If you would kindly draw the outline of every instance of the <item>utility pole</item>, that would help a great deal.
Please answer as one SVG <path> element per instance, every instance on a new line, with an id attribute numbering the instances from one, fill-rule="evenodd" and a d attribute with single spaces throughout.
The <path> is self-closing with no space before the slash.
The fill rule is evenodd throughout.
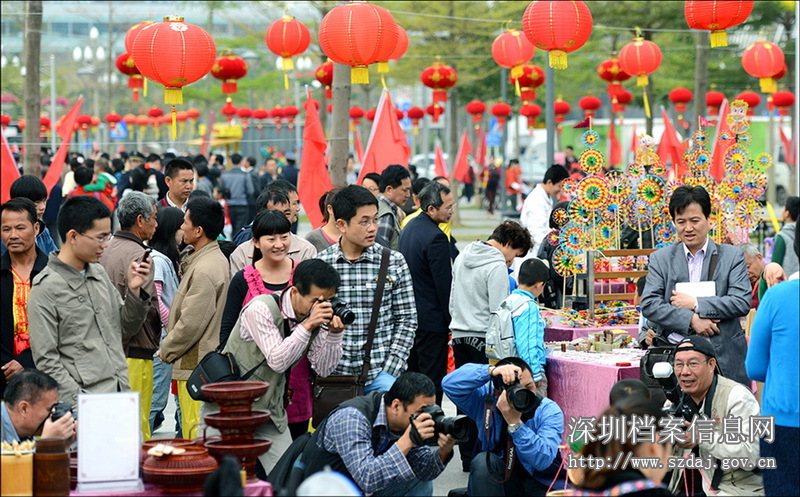
<path id="1" fill-rule="evenodd" d="M 351 66 L 335 62 L 332 90 L 332 118 L 331 133 L 329 139 L 331 150 L 330 157 L 329 172 L 333 186 L 346 186 L 346 167 L 349 148 L 349 108 L 351 92 Z"/>
<path id="2" fill-rule="evenodd" d="M 25 174 L 39 175 L 41 146 L 39 119 L 41 102 L 40 87 L 40 60 L 43 7 L 42 1 L 36 0 L 25 3 L 26 14 L 25 18 L 24 65 L 27 71 L 24 80 L 24 99 L 23 116 L 27 124 L 23 135 L 25 146 L 23 165 Z"/>
<path id="3" fill-rule="evenodd" d="M 703 31 L 696 31 L 694 35 L 696 46 L 695 64 L 694 85 L 694 94 L 693 117 L 690 130 L 695 131 L 699 130 L 698 117 L 705 115 L 705 96 L 708 90 L 708 66 L 709 38 Z"/>

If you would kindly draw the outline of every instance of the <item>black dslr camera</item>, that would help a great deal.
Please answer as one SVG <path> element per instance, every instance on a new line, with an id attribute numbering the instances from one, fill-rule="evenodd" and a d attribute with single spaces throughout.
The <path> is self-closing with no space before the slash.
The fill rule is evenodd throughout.
<path id="1" fill-rule="evenodd" d="M 497 390 L 505 390 L 509 404 L 516 410 L 521 413 L 534 412 L 541 402 L 542 398 L 539 394 L 531 391 L 522 386 L 517 378 L 513 384 L 507 385 L 499 375 L 492 377 L 493 386 Z"/>
<path id="2" fill-rule="evenodd" d="M 421 414 L 411 414 L 411 421 L 412 419 L 410 436 L 412 442 L 416 445 L 424 445 L 435 446 L 438 442 L 438 434 L 442 433 L 446 435 L 451 435 L 458 441 L 466 440 L 468 436 L 469 422 L 468 417 L 464 415 L 460 415 L 453 417 L 446 416 L 440 406 L 433 404 L 424 406 Z M 423 440 L 417 430 L 413 422 L 418 416 L 423 413 L 429 413 L 435 424 L 434 427 L 435 432 L 433 437 Z"/>
<path id="3" fill-rule="evenodd" d="M 67 402 L 60 402 L 51 407 L 51 420 L 54 422 L 62 417 L 67 414 L 71 414 L 74 419 L 78 419 L 77 418 L 72 409 L 72 405 Z"/>
<path id="4" fill-rule="evenodd" d="M 334 314 L 340 318 L 345 325 L 349 325 L 353 323 L 356 317 L 353 311 L 349 309 L 348 304 L 340 298 L 334 297 L 329 300 L 332 307 Z"/>
<path id="5" fill-rule="evenodd" d="M 671 364 L 667 362 L 659 362 L 654 365 L 652 369 L 652 375 L 659 383 L 666 397 L 671 404 L 667 412 L 671 415 L 677 417 L 682 417 L 687 421 L 691 422 L 695 415 L 700 414 L 695 404 L 690 397 L 681 390 Z"/>

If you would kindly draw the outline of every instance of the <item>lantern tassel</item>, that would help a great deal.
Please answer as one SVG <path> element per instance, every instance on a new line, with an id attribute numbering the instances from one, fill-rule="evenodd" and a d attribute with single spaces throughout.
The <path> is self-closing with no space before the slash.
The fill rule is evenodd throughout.
<path id="1" fill-rule="evenodd" d="M 517 79 L 524 75 L 523 65 L 516 65 L 518 66 L 514 66 L 511 70 L 510 75 L 512 79 Z"/>
<path id="2" fill-rule="evenodd" d="M 761 92 L 769 94 L 777 92 L 777 82 L 772 78 L 760 78 L 759 80 Z"/>
<path id="3" fill-rule="evenodd" d="M 133 91 L 133 102 L 139 102 L 139 92 L 138 88 L 134 88 Z"/>
<path id="4" fill-rule="evenodd" d="M 643 97 L 644 105 L 646 116 L 647 118 L 651 118 L 651 112 L 648 97 L 645 89 L 643 93 Z"/>
<path id="5" fill-rule="evenodd" d="M 285 90 L 288 90 L 289 88 L 288 72 L 284 72 L 284 84 Z"/>
<path id="6" fill-rule="evenodd" d="M 549 53 L 549 64 L 552 68 L 560 70 L 567 69 L 568 67 L 567 57 L 567 53 L 561 50 L 551 50 Z"/>
<path id="7" fill-rule="evenodd" d="M 516 79 L 514 80 L 515 84 L 515 93 L 517 97 L 519 97 L 521 96 L 521 92 L 520 88 L 519 79 Z"/>
<path id="8" fill-rule="evenodd" d="M 725 30 L 720 30 L 718 31 L 711 31 L 710 36 L 710 46 L 713 48 L 720 47 L 724 47 L 728 46 L 727 41 L 727 36 Z"/>
<path id="9" fill-rule="evenodd" d="M 380 76 L 383 89 L 388 89 L 386 84 L 385 79 L 383 74 L 380 75 Z"/>
<path id="10" fill-rule="evenodd" d="M 287 71 L 294 70 L 293 58 L 289 57 L 282 57 L 281 64 L 281 68 L 283 71 Z"/>
<path id="11" fill-rule="evenodd" d="M 419 134 L 419 130 L 417 126 L 413 127 L 413 135 L 417 135 Z"/>
<path id="12" fill-rule="evenodd" d="M 369 84 L 369 71 L 367 66 L 353 66 L 351 72 L 351 84 Z"/>
<path id="13" fill-rule="evenodd" d="M 148 82 L 147 78 L 143 77 L 143 96 L 146 97 L 148 96 Z"/>
<path id="14" fill-rule="evenodd" d="M 226 80 L 226 81 L 222 83 L 222 92 L 223 94 L 227 94 L 236 93 L 237 91 L 237 84 L 236 80 Z"/>
<path id="15" fill-rule="evenodd" d="M 172 139 L 174 142 L 177 138 L 177 128 L 176 109 L 175 105 L 173 105 L 171 111 L 172 137 Z"/>
<path id="16" fill-rule="evenodd" d="M 637 78 L 637 86 L 647 86 L 648 82 L 648 76 L 646 75 L 639 75 Z"/>
<path id="17" fill-rule="evenodd" d="M 164 103 L 170 105 L 183 104 L 182 91 L 181 87 L 165 87 L 164 96 Z"/>
<path id="18" fill-rule="evenodd" d="M 378 72 L 381 73 L 388 73 L 390 70 L 388 61 L 381 61 L 383 62 L 378 62 Z"/>

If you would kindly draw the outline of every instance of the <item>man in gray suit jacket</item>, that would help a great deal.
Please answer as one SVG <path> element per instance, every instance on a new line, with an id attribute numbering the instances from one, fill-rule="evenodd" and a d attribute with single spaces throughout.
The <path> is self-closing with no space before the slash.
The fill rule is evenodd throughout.
<path id="1" fill-rule="evenodd" d="M 751 292 L 744 256 L 736 247 L 729 245 L 718 245 L 709 238 L 711 204 L 709 195 L 703 187 L 680 186 L 670 198 L 669 210 L 681 242 L 659 250 L 650 255 L 649 270 L 641 304 L 642 313 L 659 335 L 675 345 L 685 336 L 696 334 L 708 337 L 715 349 L 718 364 L 723 375 L 749 387 L 750 383 L 744 368 L 747 344 L 739 319 L 749 313 Z M 676 282 L 714 281 L 715 297 L 698 297 L 675 291 Z"/>

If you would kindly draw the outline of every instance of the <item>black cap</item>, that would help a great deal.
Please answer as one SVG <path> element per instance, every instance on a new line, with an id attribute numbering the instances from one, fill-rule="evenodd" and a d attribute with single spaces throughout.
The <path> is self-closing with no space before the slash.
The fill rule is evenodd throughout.
<path id="1" fill-rule="evenodd" d="M 129 161 L 134 161 L 145 162 L 145 158 L 140 152 L 136 151 L 130 154 L 128 158 Z"/>
<path id="2" fill-rule="evenodd" d="M 714 348 L 709 339 L 699 335 L 694 335 L 685 338 L 676 345 L 675 352 L 687 350 L 693 350 L 701 353 L 710 358 L 716 358 Z"/>

